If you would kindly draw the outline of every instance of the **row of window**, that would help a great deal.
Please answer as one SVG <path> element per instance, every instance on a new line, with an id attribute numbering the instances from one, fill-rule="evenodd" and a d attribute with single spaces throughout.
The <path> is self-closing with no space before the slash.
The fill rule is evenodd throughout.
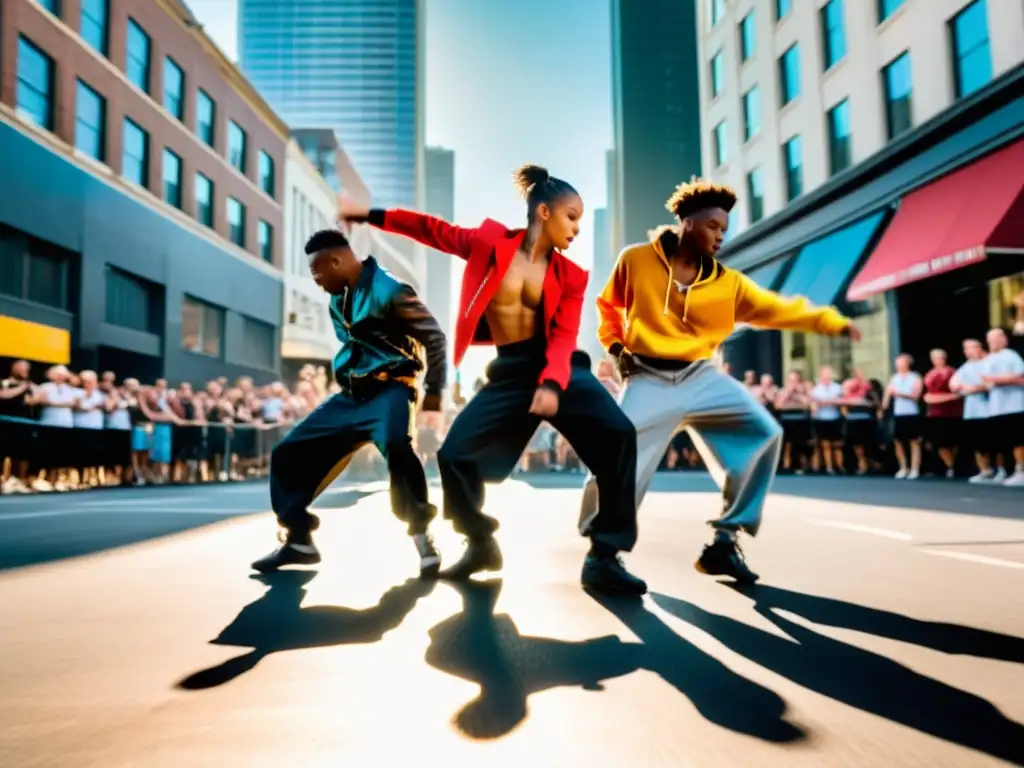
<path id="1" fill-rule="evenodd" d="M 327 218 L 306 198 L 299 189 L 293 187 L 291 191 L 292 197 L 292 241 L 288 247 L 288 253 L 292 256 L 288 269 L 292 274 L 309 276 L 309 269 L 307 263 L 303 257 L 305 242 L 317 231 L 329 229 L 331 225 Z"/>
<path id="2" fill-rule="evenodd" d="M 993 79 L 985 0 L 974 0 L 949 21 L 949 35 L 951 44 L 955 97 L 960 99 L 972 93 Z M 847 51 L 843 0 L 829 0 L 820 10 L 820 27 L 822 39 L 824 71 L 828 71 L 846 56 Z M 799 43 L 794 43 L 778 59 L 780 106 L 785 106 L 801 95 Z M 883 82 L 887 106 L 894 101 L 909 99 L 910 87 L 909 60 L 905 54 L 883 68 Z M 752 10 L 741 21 L 738 28 L 740 62 L 745 63 L 754 57 L 756 37 L 754 15 Z M 713 98 L 724 92 L 725 64 L 723 51 L 718 51 L 710 60 L 710 90 Z M 759 98 L 755 87 L 744 96 L 744 108 L 746 113 L 748 100 L 755 101 L 759 113 Z M 897 131 L 890 131 L 890 138 L 910 126 L 897 120 L 889 122 Z M 900 4 L 894 1 L 887 6 L 889 14 Z M 748 139 L 757 133 L 759 122 L 752 125 L 754 132 L 746 135 Z"/>
<path id="3" fill-rule="evenodd" d="M 125 75 L 137 87 L 152 98 L 152 42 L 150 36 L 136 20 L 130 17 L 127 25 Z M 108 56 L 109 39 L 108 0 L 82 0 L 80 29 L 83 40 L 103 56 Z M 185 122 L 186 87 L 184 70 L 171 56 L 164 57 L 162 106 L 180 122 Z M 196 88 L 196 134 L 207 146 L 214 147 L 216 136 L 216 103 L 202 88 Z M 227 159 L 242 175 L 247 175 L 247 134 L 234 120 L 228 120 Z M 270 197 L 275 198 L 275 170 L 273 158 L 261 150 L 258 156 L 258 185 Z M 56 16 L 62 15 L 59 0 L 43 0 L 40 4 Z"/>
<path id="4" fill-rule="evenodd" d="M 17 109 L 23 117 L 50 131 L 54 128 L 55 69 L 53 59 L 22 35 L 18 50 Z M 106 141 L 108 122 L 106 99 L 81 78 L 76 82 L 75 129 L 75 147 L 82 153 L 100 162 L 107 163 Z M 123 119 L 121 173 L 124 178 L 146 189 L 150 187 L 150 134 L 128 116 Z M 181 157 L 169 148 L 164 147 L 162 157 L 162 195 L 164 200 L 178 209 L 183 209 L 183 166 Z M 199 222 L 210 228 L 214 227 L 214 186 L 212 180 L 197 171 L 194 180 L 195 217 Z M 246 248 L 246 207 L 233 197 L 227 197 L 228 238 L 239 247 Z M 271 225 L 261 219 L 257 226 L 259 255 L 268 262 L 273 262 L 273 234 Z"/>
<path id="5" fill-rule="evenodd" d="M 876 0 L 877 16 L 879 25 L 887 19 L 903 4 L 905 0 Z M 724 17 L 726 13 L 726 0 L 708 0 L 710 7 L 711 26 L 716 26 Z M 789 14 L 793 6 L 793 0 L 774 0 L 775 23 L 780 22 Z"/>

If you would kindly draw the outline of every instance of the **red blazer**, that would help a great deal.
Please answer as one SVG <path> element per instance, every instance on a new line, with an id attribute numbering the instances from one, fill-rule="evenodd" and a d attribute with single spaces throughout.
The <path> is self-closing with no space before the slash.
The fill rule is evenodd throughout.
<path id="1" fill-rule="evenodd" d="M 511 230 L 490 218 L 476 228 L 463 228 L 426 214 L 400 209 L 380 210 L 371 211 L 367 221 L 382 230 L 408 237 L 436 250 L 458 256 L 467 262 L 463 276 L 455 336 L 454 361 L 457 367 L 471 344 L 493 344 L 486 321 L 482 322 L 485 309 L 496 293 L 525 234 L 525 230 Z M 543 285 L 543 309 L 547 342 L 546 363 L 537 383 L 563 391 L 568 385 L 571 371 L 570 358 L 576 348 L 583 302 L 589 273 L 559 252 L 553 251 Z"/>

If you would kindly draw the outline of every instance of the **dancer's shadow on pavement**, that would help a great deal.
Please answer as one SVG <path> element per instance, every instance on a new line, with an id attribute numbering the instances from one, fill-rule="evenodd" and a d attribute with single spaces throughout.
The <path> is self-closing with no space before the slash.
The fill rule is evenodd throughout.
<path id="1" fill-rule="evenodd" d="M 657 594 L 652 597 L 661 608 L 703 630 L 740 655 L 804 687 L 865 712 L 869 712 L 949 742 L 971 748 L 1018 765 L 1024 765 L 1024 726 L 1005 717 L 993 704 L 977 696 L 914 671 L 886 657 L 820 634 L 780 615 L 778 609 L 797 614 L 812 622 L 855 630 L 948 652 L 1021 662 L 1023 640 L 962 626 L 917 621 L 897 614 L 768 586 L 735 589 L 754 600 L 754 609 L 789 637 L 781 637 L 737 620 L 710 612 L 681 599 Z"/>
<path id="2" fill-rule="evenodd" d="M 458 712 L 453 720 L 460 731 L 475 739 L 494 739 L 510 732 L 527 717 L 529 695 L 554 688 L 572 686 L 594 691 L 603 690 L 602 682 L 643 669 L 653 669 L 695 701 L 705 716 L 727 728 L 777 742 L 798 739 L 802 732 L 781 720 L 784 704 L 776 695 L 736 675 L 681 639 L 638 603 L 622 612 L 611 608 L 634 632 L 639 626 L 657 646 L 625 642 L 613 635 L 575 642 L 521 635 L 513 620 L 507 614 L 493 614 L 502 582 L 498 579 L 454 585 L 463 598 L 463 610 L 430 629 L 431 642 L 425 660 L 437 669 L 478 684 L 481 693 Z M 761 691 L 766 708 L 759 708 L 755 696 L 747 696 L 754 703 L 745 711 L 728 700 L 736 685 Z M 707 665 L 712 671 L 686 677 L 686 665 Z M 703 690 L 681 689 L 684 682 L 704 683 Z"/>
<path id="3" fill-rule="evenodd" d="M 253 669 L 261 660 L 275 652 L 348 644 L 366 644 L 380 641 L 384 634 L 398 627 L 420 599 L 430 592 L 434 582 L 411 579 L 385 593 L 376 606 L 363 610 L 324 605 L 300 607 L 306 593 L 306 585 L 317 575 L 317 571 L 281 571 L 276 573 L 250 577 L 270 587 L 261 598 L 246 606 L 210 644 L 252 648 L 248 652 L 210 668 L 192 673 L 178 683 L 177 687 L 187 690 L 202 690 L 222 685 Z"/>

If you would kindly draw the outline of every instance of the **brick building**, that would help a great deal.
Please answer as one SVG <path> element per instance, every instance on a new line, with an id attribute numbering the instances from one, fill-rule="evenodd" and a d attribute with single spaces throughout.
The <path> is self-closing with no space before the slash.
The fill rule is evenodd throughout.
<path id="1" fill-rule="evenodd" d="M 201 380 L 215 375 L 273 377 L 278 369 L 282 300 L 283 179 L 288 128 L 210 40 L 180 0 L 5 0 L 0 8 L 0 166 L 0 355 L 115 370 L 122 375 Z"/>

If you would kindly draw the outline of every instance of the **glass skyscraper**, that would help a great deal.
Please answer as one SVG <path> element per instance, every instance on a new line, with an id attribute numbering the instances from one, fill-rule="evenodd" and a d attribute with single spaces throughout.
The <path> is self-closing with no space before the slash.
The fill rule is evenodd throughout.
<path id="1" fill-rule="evenodd" d="M 243 72 L 291 128 L 330 128 L 336 131 L 355 168 L 372 192 L 374 205 L 416 207 L 422 200 L 423 111 L 421 107 L 423 65 L 421 0 L 239 0 L 239 53 Z"/>

